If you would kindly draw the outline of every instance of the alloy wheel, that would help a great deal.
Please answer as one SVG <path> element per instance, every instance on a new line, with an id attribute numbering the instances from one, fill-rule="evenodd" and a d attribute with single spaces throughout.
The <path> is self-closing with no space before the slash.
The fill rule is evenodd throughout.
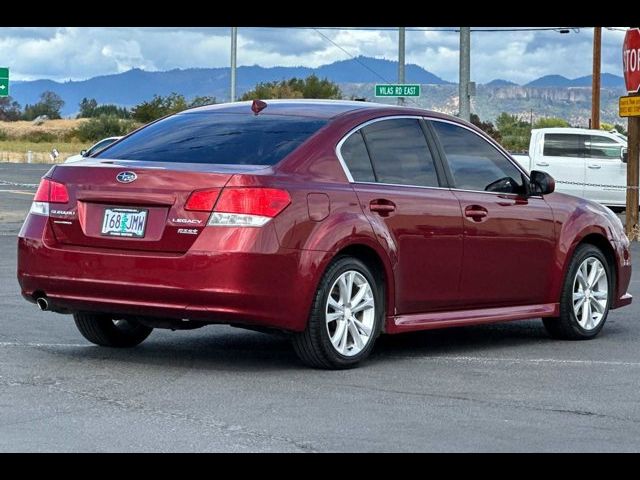
<path id="1" fill-rule="evenodd" d="M 325 309 L 326 326 L 330 341 L 336 351 L 342 355 L 350 357 L 358 354 L 371 342 L 375 319 L 375 299 L 371 285 L 362 274 L 354 270 L 350 270 L 341 274 L 335 281 L 330 290 Z"/>

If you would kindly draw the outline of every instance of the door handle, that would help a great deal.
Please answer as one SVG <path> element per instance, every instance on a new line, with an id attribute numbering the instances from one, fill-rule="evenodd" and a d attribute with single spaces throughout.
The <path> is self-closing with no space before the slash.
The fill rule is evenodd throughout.
<path id="1" fill-rule="evenodd" d="M 465 216 L 474 220 L 475 221 L 479 222 L 488 217 L 488 211 L 483 207 L 475 205 L 465 207 Z"/>
<path id="2" fill-rule="evenodd" d="M 377 199 L 371 201 L 369 207 L 371 212 L 375 212 L 382 216 L 387 216 L 391 213 L 395 211 L 396 205 L 392 202 L 388 200 L 384 199 Z"/>
<path id="3" fill-rule="evenodd" d="M 593 169 L 600 169 L 601 167 L 601 165 L 589 165 L 588 168 Z"/>
<path id="4" fill-rule="evenodd" d="M 541 166 L 548 167 L 549 165 L 549 163 L 545 162 L 536 162 L 536 165 Z"/>

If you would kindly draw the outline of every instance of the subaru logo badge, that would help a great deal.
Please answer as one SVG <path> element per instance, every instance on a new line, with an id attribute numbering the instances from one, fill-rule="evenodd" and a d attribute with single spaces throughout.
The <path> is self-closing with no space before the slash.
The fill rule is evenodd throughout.
<path id="1" fill-rule="evenodd" d="M 123 171 L 125 172 L 120 172 L 116 177 L 117 181 L 121 183 L 130 183 L 136 180 L 138 178 L 137 177 L 136 173 L 128 171 Z"/>

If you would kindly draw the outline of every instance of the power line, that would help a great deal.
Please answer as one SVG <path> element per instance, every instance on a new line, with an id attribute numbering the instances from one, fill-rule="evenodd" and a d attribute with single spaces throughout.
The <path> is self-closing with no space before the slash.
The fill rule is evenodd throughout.
<path id="1" fill-rule="evenodd" d="M 360 59 L 353 55 L 347 50 L 338 44 L 329 37 L 327 36 L 318 29 L 314 28 L 313 30 L 336 47 L 342 51 L 354 60 L 386 83 L 393 83 L 388 80 L 380 74 L 361 61 Z M 418 107 L 420 105 L 412 98 L 407 98 Z"/>
<path id="2" fill-rule="evenodd" d="M 371 72 L 386 83 L 392 83 L 377 72 L 361 61 L 355 56 L 345 49 L 323 33 L 318 30 L 320 29 L 313 28 L 318 34 L 345 53 L 354 60 L 361 65 Z"/>
<path id="3" fill-rule="evenodd" d="M 567 33 L 571 30 L 578 33 L 582 27 L 544 27 L 498 28 L 488 27 L 486 28 L 472 28 L 471 32 L 487 33 L 506 32 L 525 32 L 548 31 L 555 31 L 561 33 Z M 337 31 L 341 30 L 356 31 L 397 31 L 396 27 L 270 27 L 273 28 L 285 28 L 303 30 L 332 30 Z M 406 31 L 439 32 L 449 32 L 458 33 L 461 29 L 454 27 L 445 27 L 441 28 L 435 27 L 406 27 Z M 612 27 L 606 27 L 604 28 L 616 29 Z M 264 27 L 256 27 L 259 28 L 266 28 Z"/>

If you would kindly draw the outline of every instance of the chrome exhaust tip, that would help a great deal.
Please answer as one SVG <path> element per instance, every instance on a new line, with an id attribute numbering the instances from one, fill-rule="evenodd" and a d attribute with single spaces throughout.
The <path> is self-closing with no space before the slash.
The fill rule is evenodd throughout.
<path id="1" fill-rule="evenodd" d="M 41 311 L 47 311 L 49 308 L 49 304 L 48 300 L 44 297 L 38 297 L 40 298 L 36 299 L 36 302 Z"/>

